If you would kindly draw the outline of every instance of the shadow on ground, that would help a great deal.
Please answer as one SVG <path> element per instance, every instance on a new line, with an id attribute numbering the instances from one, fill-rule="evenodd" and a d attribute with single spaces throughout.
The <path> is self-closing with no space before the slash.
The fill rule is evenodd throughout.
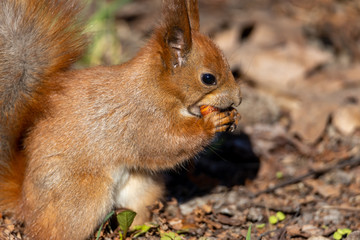
<path id="1" fill-rule="evenodd" d="M 217 136 L 216 140 L 203 152 L 193 160 L 185 164 L 183 168 L 165 173 L 167 192 L 167 198 L 175 198 L 180 202 L 185 202 L 193 197 L 206 195 L 219 185 L 229 187 L 237 185 L 243 185 L 247 179 L 254 179 L 258 172 L 260 165 L 259 159 L 253 151 L 249 137 L 245 133 L 236 134 L 224 133 Z"/>

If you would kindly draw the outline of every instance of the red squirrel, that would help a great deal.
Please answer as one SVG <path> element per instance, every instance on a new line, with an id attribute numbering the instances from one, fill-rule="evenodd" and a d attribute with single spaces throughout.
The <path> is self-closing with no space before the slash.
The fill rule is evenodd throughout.
<path id="1" fill-rule="evenodd" d="M 79 70 L 70 70 L 74 62 L 82 56 L 87 41 L 83 33 L 84 28 L 79 19 L 79 3 L 73 0 L 0 0 L 0 104 L 1 112 L 0 139 L 0 211 L 10 214 L 25 224 L 25 233 L 30 239 L 49 240 L 85 239 L 90 236 L 113 208 L 124 207 L 136 211 L 135 225 L 149 220 L 150 214 L 146 208 L 162 196 L 164 189 L 162 181 L 158 174 L 160 170 L 174 168 L 202 151 L 211 141 L 217 132 L 225 131 L 238 122 L 240 116 L 234 108 L 241 103 L 241 91 L 223 54 L 211 40 L 199 32 L 199 17 L 197 0 L 163 0 L 162 5 L 162 20 L 146 44 L 132 60 L 117 66 L 101 66 Z M 200 106 L 213 106 L 217 110 L 201 115 Z"/>

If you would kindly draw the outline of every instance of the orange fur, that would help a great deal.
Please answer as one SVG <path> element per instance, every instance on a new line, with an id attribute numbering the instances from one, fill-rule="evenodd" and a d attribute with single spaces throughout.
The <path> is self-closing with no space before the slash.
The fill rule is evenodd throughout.
<path id="1" fill-rule="evenodd" d="M 10 160 L 8 167 L 5 169 L 1 169 L 0 176 L 0 187 L 1 191 L 0 200 L 0 212 L 6 212 L 15 213 L 20 218 L 20 200 L 22 185 L 24 177 L 26 161 L 25 157 L 21 154 L 17 154 L 11 162 Z"/>
<path id="2" fill-rule="evenodd" d="M 0 4 L 0 22 L 1 26 L 0 37 L 0 160 L 0 166 L 6 164 L 19 147 L 18 145 L 24 133 L 42 113 L 46 109 L 47 97 L 50 91 L 59 91 L 60 85 L 53 79 L 54 75 L 66 70 L 81 56 L 87 39 L 81 34 L 82 28 L 77 22 L 76 18 L 81 8 L 72 0 L 63 0 L 62 5 L 54 0 L 2 0 Z"/>
<path id="3" fill-rule="evenodd" d="M 240 117 L 233 107 L 241 103 L 240 87 L 235 81 L 224 56 L 210 39 L 199 32 L 197 0 L 179 0 L 163 1 L 163 20 L 147 43 L 132 60 L 119 66 L 101 67 L 72 71 L 67 69 L 79 55 L 84 41 L 76 24 L 77 9 L 72 6 L 73 0 L 3 0 L 0 5 L 20 14 L 22 34 L 29 38 L 36 36 L 37 42 L 32 41 L 23 64 L 4 45 L 4 36 L 0 35 L 0 51 L 9 61 L 0 61 L 0 72 L 6 77 L 0 78 L 0 96 L 1 118 L 0 137 L 4 139 L 0 154 L 0 177 L 2 181 L 0 196 L 0 209 L 14 213 L 25 222 L 27 237 L 41 240 L 86 239 L 113 207 L 128 207 L 138 212 L 135 222 L 139 223 L 149 220 L 150 214 L 145 208 L 163 195 L 163 186 L 158 170 L 173 168 L 199 153 L 212 139 L 216 132 L 226 131 Z M 201 105 L 210 105 L 221 110 L 201 116 L 200 109 Z M 201 80 L 204 73 L 212 74 L 216 79 L 215 84 L 206 84 Z M 11 69 L 10 60 L 23 67 Z M 14 96 L 4 91 L 10 87 L 13 91 Z M 20 70 L 30 73 L 19 77 Z M 26 42 L 20 42 L 22 49 L 26 47 Z M 25 29 L 35 29 L 29 34 Z M 0 16 L 0 22 L 7 20 Z"/>

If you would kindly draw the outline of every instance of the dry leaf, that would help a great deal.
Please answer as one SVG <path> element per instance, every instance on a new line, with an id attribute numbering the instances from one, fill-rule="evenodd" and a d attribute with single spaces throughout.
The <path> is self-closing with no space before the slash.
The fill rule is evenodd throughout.
<path id="1" fill-rule="evenodd" d="M 176 230 L 180 230 L 183 229 L 183 224 L 182 219 L 177 218 L 173 218 L 175 219 L 171 219 L 168 223 L 172 226 L 171 227 Z"/>
<path id="2" fill-rule="evenodd" d="M 220 223 L 232 226 L 240 226 L 243 222 L 241 220 L 228 217 L 228 216 L 222 214 L 218 214 L 216 217 L 217 219 Z"/>
<path id="3" fill-rule="evenodd" d="M 345 135 L 349 135 L 354 134 L 355 130 L 360 129 L 360 106 L 358 105 L 353 104 L 351 105 L 341 106 L 341 108 L 337 109 L 333 114 L 333 123 L 336 128 L 343 134 Z"/>
<path id="4" fill-rule="evenodd" d="M 322 196 L 326 198 L 331 197 L 339 197 L 341 193 L 341 186 L 339 185 L 331 185 L 323 183 L 321 180 L 308 179 L 304 181 L 306 184 L 312 187 L 314 191 L 318 193 Z"/>
<path id="5" fill-rule="evenodd" d="M 317 101 L 313 99 L 304 99 L 304 101 L 297 109 L 293 109 L 290 114 L 293 121 L 291 127 L 290 132 L 297 134 L 304 142 L 309 143 L 313 143 L 320 138 L 324 131 L 328 122 L 329 116 L 332 110 L 337 107 L 326 101 Z"/>
<path id="6" fill-rule="evenodd" d="M 210 228 L 214 229 L 218 229 L 222 228 L 222 225 L 220 223 L 216 222 L 213 221 L 207 218 L 205 218 L 204 221 L 208 226 Z"/>
<path id="7" fill-rule="evenodd" d="M 290 225 L 292 226 L 288 226 L 286 229 L 288 235 L 293 236 L 299 235 L 301 234 L 301 230 L 299 226 L 295 225 Z"/>
<path id="8" fill-rule="evenodd" d="M 311 236 L 318 235 L 322 235 L 323 232 L 324 231 L 315 226 L 310 224 L 306 224 L 302 226 L 301 231 L 310 235 Z"/>
<path id="9" fill-rule="evenodd" d="M 206 204 L 201 207 L 204 211 L 207 215 L 208 214 L 212 212 L 212 205 L 208 203 L 209 204 Z"/>

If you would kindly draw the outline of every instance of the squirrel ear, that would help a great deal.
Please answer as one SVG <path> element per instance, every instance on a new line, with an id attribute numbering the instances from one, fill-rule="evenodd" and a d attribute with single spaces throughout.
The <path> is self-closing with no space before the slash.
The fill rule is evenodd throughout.
<path id="1" fill-rule="evenodd" d="M 186 3 L 187 3 L 188 15 L 190 20 L 191 28 L 193 31 L 197 31 L 198 33 L 200 26 L 199 16 L 199 12 L 198 1 L 196 0 L 187 0 Z"/>
<path id="2" fill-rule="evenodd" d="M 163 0 L 162 2 L 163 6 L 162 10 L 163 14 L 163 23 L 165 26 L 165 44 L 169 50 L 171 62 L 173 68 L 183 65 L 186 59 L 186 55 L 190 52 L 192 44 L 191 31 L 190 22 L 187 9 L 186 4 L 184 0 Z"/>

